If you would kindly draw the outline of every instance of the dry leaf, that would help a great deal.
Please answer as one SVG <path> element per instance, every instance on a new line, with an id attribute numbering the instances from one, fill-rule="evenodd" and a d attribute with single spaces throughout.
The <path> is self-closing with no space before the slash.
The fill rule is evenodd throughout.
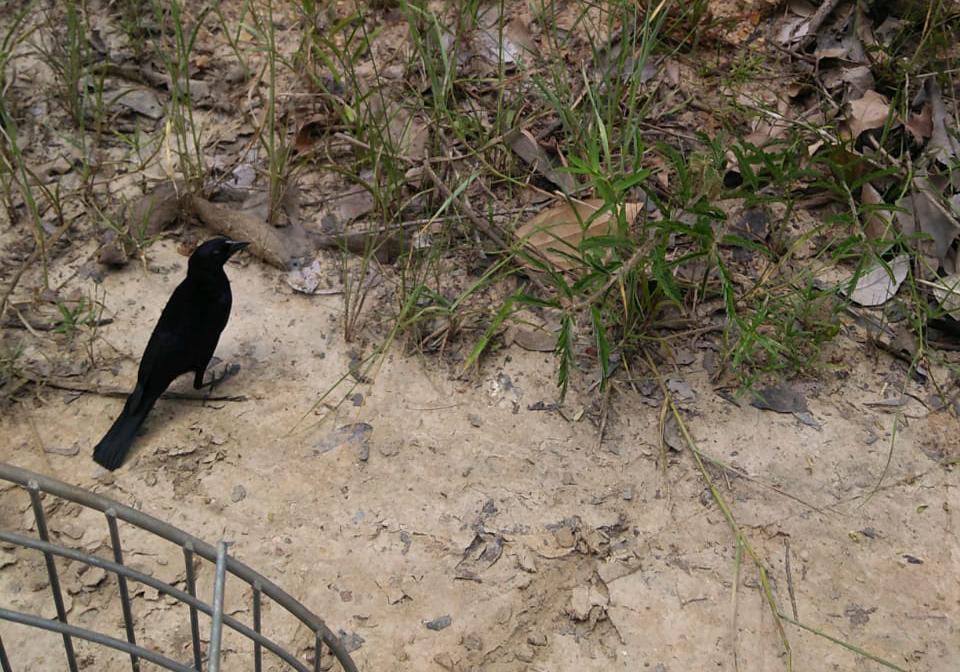
<path id="1" fill-rule="evenodd" d="M 338 222 L 342 224 L 348 223 L 372 211 L 375 206 L 375 199 L 369 190 L 361 187 L 353 186 L 347 191 L 341 193 L 331 199 Z"/>
<path id="2" fill-rule="evenodd" d="M 933 292 L 937 300 L 944 309 L 956 320 L 960 321 L 960 273 L 955 273 L 951 275 L 940 279 L 933 286 Z"/>
<path id="3" fill-rule="evenodd" d="M 427 155 L 427 142 L 429 138 L 429 129 L 426 123 L 417 115 L 412 115 L 403 108 L 397 108 L 396 114 L 392 115 L 389 124 L 390 134 L 400 154 L 415 160 L 424 160 Z"/>
<path id="4" fill-rule="evenodd" d="M 849 103 L 850 110 L 847 119 L 851 137 L 855 139 L 864 131 L 881 128 L 885 125 L 890 114 L 890 108 L 887 99 L 875 91 L 871 90 L 865 92 L 862 97 Z"/>
<path id="5" fill-rule="evenodd" d="M 889 213 L 878 209 L 872 209 L 865 214 L 864 221 L 864 231 L 865 235 L 868 240 L 883 240 L 887 238 L 887 234 L 891 225 L 892 219 Z M 861 189 L 861 199 L 862 203 L 876 206 L 886 204 L 878 191 L 870 183 L 865 183 Z"/>
<path id="6" fill-rule="evenodd" d="M 477 32 L 477 36 L 482 57 L 493 65 L 502 64 L 511 67 L 530 59 L 536 52 L 535 40 L 527 25 L 518 18 L 514 18 L 501 27 L 504 17 L 499 14 L 503 3 L 494 3 L 478 17 L 480 25 Z"/>
<path id="7" fill-rule="evenodd" d="M 919 113 L 912 113 L 909 119 L 905 125 L 907 129 L 911 134 L 916 142 L 921 143 L 931 136 L 933 128 L 930 102 L 926 102 Z"/>
<path id="8" fill-rule="evenodd" d="M 837 89 L 843 86 L 847 87 L 845 99 L 849 101 L 861 98 L 868 91 L 874 89 L 875 81 L 871 71 L 867 66 L 854 66 L 830 69 L 823 75 L 822 80 L 825 87 L 831 90 Z"/>
<path id="9" fill-rule="evenodd" d="M 509 133 L 506 139 L 512 150 L 525 162 L 559 188 L 566 194 L 572 193 L 577 186 L 571 173 L 563 172 L 554 167 L 550 157 L 544 149 L 536 140 L 530 132 L 525 129 L 519 129 Z"/>
<path id="10" fill-rule="evenodd" d="M 164 108 L 157 95 L 153 90 L 145 88 L 129 88 L 113 98 L 113 102 L 117 103 L 137 113 L 154 120 L 161 119 L 164 115 Z"/>
<path id="11" fill-rule="evenodd" d="M 668 83 L 675 87 L 679 87 L 681 80 L 681 75 L 679 63 L 672 59 L 667 59 L 664 65 L 665 74 L 665 78 Z"/>
<path id="12" fill-rule="evenodd" d="M 557 334 L 544 329 L 533 329 L 511 326 L 507 330 L 504 336 L 504 342 L 508 345 L 515 343 L 522 348 L 529 351 L 542 352 L 552 352 L 556 349 L 557 343 Z"/>
<path id="13" fill-rule="evenodd" d="M 956 120 L 950 117 L 941 96 L 939 88 L 934 77 L 929 77 L 926 83 L 926 91 L 930 102 L 932 129 L 927 149 L 935 160 L 945 165 L 949 165 L 952 161 L 960 156 L 960 140 L 956 137 L 957 129 Z"/>
<path id="14" fill-rule="evenodd" d="M 324 133 L 332 124 L 331 114 L 318 114 L 307 119 L 301 124 L 296 132 L 293 143 L 294 148 L 297 153 L 302 153 L 308 151 L 322 137 Z"/>
<path id="15" fill-rule="evenodd" d="M 889 262 L 886 266 L 878 265 L 862 273 L 858 278 L 855 286 L 848 296 L 850 300 L 862 306 L 869 307 L 878 306 L 883 304 L 895 295 L 906 278 L 910 267 L 910 260 L 908 255 L 901 255 Z M 847 294 L 846 290 L 842 288 L 841 293 Z"/>
<path id="16" fill-rule="evenodd" d="M 917 178 L 913 193 L 900 201 L 897 206 L 903 210 L 896 213 L 896 220 L 902 233 L 908 236 L 924 233 L 929 239 L 920 241 L 919 246 L 920 251 L 927 255 L 932 256 L 942 264 L 953 243 L 960 234 L 960 222 L 936 199 L 934 186 L 925 178 Z"/>
<path id="17" fill-rule="evenodd" d="M 570 270 L 583 264 L 565 255 L 579 256 L 579 248 L 583 240 L 593 237 L 608 235 L 614 222 L 613 213 L 608 211 L 597 217 L 584 229 L 583 225 L 604 203 L 600 198 L 584 201 L 565 202 L 541 212 L 516 230 L 515 236 L 536 251 L 557 269 Z M 624 207 L 627 220 L 633 221 L 644 206 L 640 203 L 626 203 Z"/>

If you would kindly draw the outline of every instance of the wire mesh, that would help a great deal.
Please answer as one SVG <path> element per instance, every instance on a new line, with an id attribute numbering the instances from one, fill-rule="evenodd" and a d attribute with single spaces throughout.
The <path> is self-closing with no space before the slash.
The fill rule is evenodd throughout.
<path id="1" fill-rule="evenodd" d="M 203 613 L 211 619 L 206 671 L 219 672 L 221 668 L 221 639 L 224 626 L 250 640 L 253 647 L 253 670 L 262 672 L 262 651 L 266 649 L 297 672 L 312 672 L 310 668 L 292 652 L 263 634 L 262 600 L 264 596 L 294 617 L 312 632 L 314 641 L 313 672 L 320 671 L 324 645 L 345 672 L 356 672 L 357 668 L 339 639 L 320 618 L 268 579 L 229 555 L 227 544 L 222 541 L 215 547 L 165 522 L 102 496 L 6 463 L 0 463 L 0 479 L 21 486 L 29 494 L 37 538 L 0 530 L 0 542 L 36 551 L 42 554 L 57 616 L 54 620 L 0 606 L 0 620 L 58 633 L 62 638 L 65 661 L 70 672 L 78 670 L 74 639 L 81 639 L 128 654 L 132 671 L 139 672 L 141 659 L 168 670 L 202 672 L 203 662 L 200 634 L 199 614 Z M 104 570 L 116 577 L 122 610 L 125 640 L 69 623 L 56 562 L 57 557 Z M 128 580 L 147 586 L 189 607 L 191 662 L 185 663 L 137 644 Z M 113 560 L 51 542 L 41 494 L 53 496 L 103 513 L 107 520 Z M 125 564 L 118 520 L 180 546 L 185 562 L 186 591 Z M 252 590 L 253 628 L 224 612 L 224 595 L 229 577 L 239 579 Z M 201 558 L 215 565 L 213 597 L 209 604 L 198 598 L 195 558 Z M 0 637 L 0 671 L 12 672 L 10 656 L 13 652 L 5 648 Z"/>

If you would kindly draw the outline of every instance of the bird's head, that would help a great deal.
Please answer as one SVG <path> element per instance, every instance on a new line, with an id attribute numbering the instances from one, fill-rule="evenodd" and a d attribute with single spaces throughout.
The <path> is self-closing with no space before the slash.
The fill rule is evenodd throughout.
<path id="1" fill-rule="evenodd" d="M 191 255 L 188 264 L 188 270 L 195 271 L 213 270 L 221 268 L 229 259 L 232 255 L 248 246 L 248 242 L 236 241 L 221 237 L 203 242 Z"/>

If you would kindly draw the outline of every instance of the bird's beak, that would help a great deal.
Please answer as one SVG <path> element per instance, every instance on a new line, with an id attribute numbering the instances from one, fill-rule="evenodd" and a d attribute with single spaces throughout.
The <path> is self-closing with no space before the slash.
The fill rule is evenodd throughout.
<path id="1" fill-rule="evenodd" d="M 244 249 L 249 246 L 250 242 L 241 241 L 227 240 L 226 243 L 230 252 L 228 256 L 232 256 L 236 253 Z"/>

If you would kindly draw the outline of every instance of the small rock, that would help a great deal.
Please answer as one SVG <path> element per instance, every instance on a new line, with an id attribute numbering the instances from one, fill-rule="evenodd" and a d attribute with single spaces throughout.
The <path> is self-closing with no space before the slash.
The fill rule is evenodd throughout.
<path id="1" fill-rule="evenodd" d="M 238 484 L 233 487 L 231 494 L 231 500 L 233 503 L 237 503 L 243 500 L 246 496 L 246 491 L 243 485 Z"/>
<path id="2" fill-rule="evenodd" d="M 74 456 L 78 454 L 79 450 L 79 442 L 75 442 L 70 446 L 55 445 L 49 446 L 45 445 L 43 450 L 47 453 L 65 456 Z"/>
<path id="3" fill-rule="evenodd" d="M 172 449 L 168 452 L 168 456 L 173 457 L 189 455 L 197 451 L 196 445 L 184 446 L 180 446 L 178 445 Z"/>
<path id="4" fill-rule="evenodd" d="M 61 523 L 51 524 L 51 529 L 60 534 L 74 540 L 78 540 L 82 538 L 85 532 L 84 528 L 74 522 Z"/>
<path id="5" fill-rule="evenodd" d="M 47 597 L 47 603 L 41 610 L 41 614 L 44 618 L 53 619 L 57 618 L 57 613 L 55 605 L 52 599 L 49 599 L 49 594 Z M 69 614 L 72 610 L 73 604 L 73 599 L 68 593 L 62 595 L 63 599 L 65 613 Z"/>
<path id="6" fill-rule="evenodd" d="M 623 500 L 628 501 L 633 500 L 634 496 L 634 490 L 633 486 L 626 486 L 622 491 L 621 496 Z"/>
<path id="7" fill-rule="evenodd" d="M 343 630 L 339 630 L 338 635 L 341 643 L 344 647 L 347 653 L 351 653 L 359 649 L 365 641 L 361 636 L 356 633 L 348 633 Z"/>
<path id="8" fill-rule="evenodd" d="M 588 586 L 577 586 L 572 592 L 567 612 L 570 616 L 579 621 L 583 621 L 588 618 L 591 607 L 589 600 L 589 590 Z"/>
<path id="9" fill-rule="evenodd" d="M 115 477 L 114 472 L 110 471 L 99 465 L 96 465 L 91 476 L 100 483 L 106 485 L 112 485 L 115 481 Z"/>
<path id="10" fill-rule="evenodd" d="M 434 664 L 435 663 L 446 670 L 452 670 L 456 667 L 457 661 L 455 661 L 449 653 L 440 653 L 433 657 Z"/>
<path id="11" fill-rule="evenodd" d="M 82 585 L 87 588 L 92 588 L 100 584 L 106 578 L 107 574 L 105 570 L 101 568 L 91 567 L 82 573 L 81 580 Z"/>
<path id="12" fill-rule="evenodd" d="M 586 585 L 582 585 L 574 588 L 571 594 L 570 601 L 566 611 L 569 616 L 578 621 L 585 621 L 591 618 L 591 614 L 595 606 L 604 609 L 608 603 L 608 598 L 593 586 Z"/>
<path id="13" fill-rule="evenodd" d="M 452 623 L 452 617 L 449 615 L 444 615 L 425 623 L 426 628 L 435 631 L 439 631 L 449 627 Z"/>
<path id="14" fill-rule="evenodd" d="M 483 649 L 483 642 L 481 638 L 474 634 L 467 634 L 462 639 L 462 644 L 468 651 L 479 651 Z"/>
<path id="15" fill-rule="evenodd" d="M 352 591 L 347 591 L 345 590 L 340 592 L 340 597 L 343 602 L 351 602 L 353 599 Z"/>
<path id="16" fill-rule="evenodd" d="M 554 534 L 557 542 L 562 548 L 570 548 L 574 546 L 576 541 L 573 531 L 569 527 L 563 526 L 555 530 Z"/>
<path id="17" fill-rule="evenodd" d="M 482 419 L 477 415 L 473 413 L 469 413 L 467 416 L 468 421 L 473 428 L 478 428 L 482 426 Z"/>
<path id="18" fill-rule="evenodd" d="M 0 551 L 0 569 L 16 564 L 17 558 L 13 553 L 3 550 L 5 551 Z"/>
<path id="19" fill-rule="evenodd" d="M 144 477 L 144 481 L 148 487 L 152 487 L 156 485 L 158 480 L 155 472 L 148 472 Z"/>
<path id="20" fill-rule="evenodd" d="M 529 635 L 527 639 L 528 644 L 539 647 L 546 646 L 547 642 L 547 638 L 545 634 L 541 632 L 534 632 Z"/>
<path id="21" fill-rule="evenodd" d="M 515 652 L 516 659 L 525 663 L 530 663 L 534 660 L 535 654 L 534 650 L 530 646 L 524 645 L 520 645 Z"/>

